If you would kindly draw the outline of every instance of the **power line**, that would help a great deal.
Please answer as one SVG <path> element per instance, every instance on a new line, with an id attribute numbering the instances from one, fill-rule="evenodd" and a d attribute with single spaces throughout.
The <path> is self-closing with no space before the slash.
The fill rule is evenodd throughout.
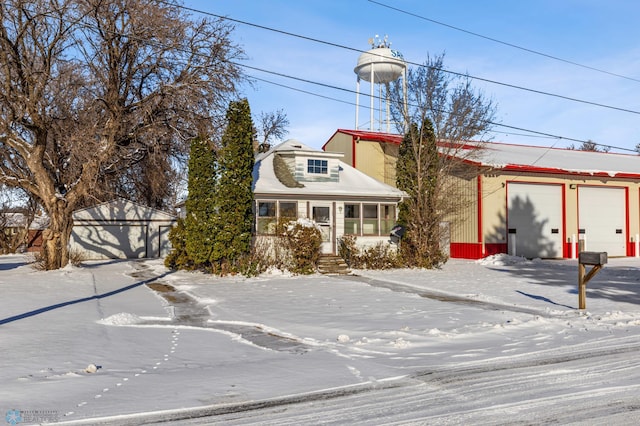
<path id="1" fill-rule="evenodd" d="M 591 66 L 582 64 L 538 51 L 500 40 L 445 23 L 395 7 L 383 3 L 375 0 L 367 0 L 371 3 L 414 17 L 439 25 L 461 32 L 497 43 L 520 50 L 537 55 L 590 70 L 617 77 L 637 82 L 640 82 L 640 79 L 630 77 Z"/>
<path id="2" fill-rule="evenodd" d="M 502 82 L 485 78 L 462 73 L 408 61 L 404 61 L 408 64 L 420 67 L 426 67 L 464 78 L 469 78 L 475 80 L 538 94 L 599 107 L 640 115 L 640 111 L 603 104 L 539 90 Z M 294 33 L 229 17 L 208 12 L 182 5 L 176 5 L 164 0 L 159 0 L 159 2 L 193 12 L 257 28 L 300 39 L 360 53 L 365 53 L 366 51 L 344 45 Z"/>
<path id="3" fill-rule="evenodd" d="M 485 122 L 493 126 L 502 127 L 513 130 L 526 132 L 544 137 L 582 143 L 589 142 L 599 146 L 626 151 L 636 152 L 635 150 L 624 148 L 573 138 L 556 135 L 549 133 L 527 129 L 520 127 L 507 125 L 490 121 Z M 354 94 L 356 91 L 340 87 L 303 78 L 293 76 L 282 73 L 244 64 L 228 61 L 231 64 L 249 69 L 274 75 L 281 77 L 336 90 Z M 257 79 L 272 84 L 311 95 L 324 98 L 335 101 L 353 105 L 353 103 L 306 91 L 288 86 L 282 84 L 256 78 Z M 455 115 L 452 111 L 438 111 L 446 114 Z M 197 10 L 182 6 L 177 6 L 190 10 L 198 11 Z M 162 43 L 153 42 L 154 45 L 162 46 Z M 163 0 L 158 1 L 176 7 Z M 345 48 L 362 52 L 356 49 L 345 47 Z M 203 13 L 218 16 L 207 12 L 200 12 Z M 85 26 L 89 29 L 95 29 L 90 26 Z M 380 98 L 375 95 L 373 99 Z M 150 40 L 144 40 L 149 44 Z M 414 107 L 420 107 L 415 105 L 410 105 Z M 124 35 L 118 33 L 113 34 Z M 440 70 L 444 72 L 447 70 Z"/>
<path id="4" fill-rule="evenodd" d="M 632 149 L 597 143 L 592 141 L 562 136 L 546 132 L 538 131 L 491 121 L 486 122 L 493 126 L 500 127 L 521 132 L 526 132 L 530 135 L 536 135 L 536 137 L 542 137 L 557 140 L 561 140 L 570 142 L 585 143 L 593 143 L 598 146 L 624 151 L 627 151 L 636 153 L 637 151 Z M 319 86 L 348 93 L 355 94 L 356 90 L 347 89 L 325 83 L 322 83 L 307 79 L 297 77 L 256 67 L 238 63 L 234 63 L 234 65 L 248 68 L 252 70 L 274 75 L 281 77 L 298 81 L 305 83 Z M 322 95 L 283 84 L 264 79 L 257 78 L 252 76 L 251 78 L 270 84 L 318 97 L 351 105 L 356 105 L 354 103 Z M 452 111 L 435 111 L 451 115 L 455 115 Z M 379 99 L 379 96 L 374 96 L 374 99 Z M 372 96 L 365 93 L 364 96 Z M 409 106 L 417 107 L 415 104 Z"/>

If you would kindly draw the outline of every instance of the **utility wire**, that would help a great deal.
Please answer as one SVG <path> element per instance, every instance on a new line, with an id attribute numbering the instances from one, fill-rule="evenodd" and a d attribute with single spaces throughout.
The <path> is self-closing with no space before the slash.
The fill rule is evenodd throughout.
<path id="1" fill-rule="evenodd" d="M 562 136 L 546 132 L 538 131 L 491 121 L 487 121 L 486 123 L 494 126 L 526 133 L 530 134 L 524 136 L 536 135 L 536 137 L 542 137 L 557 140 L 561 140 L 580 143 L 593 143 L 598 146 L 624 151 L 638 152 L 632 149 L 597 143 L 592 141 Z M 347 89 L 332 85 L 289 75 L 239 63 L 234 63 L 234 65 L 247 68 L 252 70 L 274 75 L 285 78 L 344 92 L 356 94 L 356 90 Z M 300 89 L 287 85 L 251 76 L 250 78 L 281 87 L 318 97 L 351 105 L 356 105 L 354 103 Z M 434 111 L 452 115 L 456 114 L 450 111 Z M 373 95 L 374 99 L 379 100 L 381 97 Z M 408 105 L 415 108 L 420 106 L 414 105 Z M 371 97 L 368 93 L 362 96 Z"/>
<path id="2" fill-rule="evenodd" d="M 590 70 L 617 77 L 637 82 L 640 82 L 640 79 L 638 79 L 605 70 L 587 65 L 582 64 L 538 51 L 507 42 L 487 36 L 445 23 L 405 10 L 391 6 L 375 0 L 367 0 L 371 3 L 414 17 L 439 25 L 461 32 L 497 43 L 520 50 L 537 55 Z"/>
<path id="3" fill-rule="evenodd" d="M 357 93 L 354 90 L 342 88 L 337 86 L 285 74 L 280 72 L 272 71 L 250 65 L 229 61 L 231 64 L 249 69 L 274 75 L 285 78 L 299 81 L 304 83 L 316 85 L 353 94 Z M 526 132 L 549 138 L 582 143 L 589 142 L 599 146 L 626 151 L 636 152 L 635 150 L 597 143 L 589 141 L 556 135 L 549 133 L 527 129 L 520 127 L 507 125 L 490 121 L 485 123 L 495 126 L 502 127 L 514 130 Z M 260 80 L 262 81 L 282 87 L 335 101 L 353 105 L 353 103 L 306 91 L 266 80 Z M 452 111 L 437 111 L 451 115 L 455 115 Z M 163 0 L 158 0 L 162 3 L 175 6 Z M 152 42 L 150 44 L 162 46 L 160 43 Z M 197 11 L 197 10 L 186 7 L 184 9 Z M 89 29 L 96 29 L 89 26 L 85 26 Z M 379 96 L 374 96 L 374 99 L 379 99 Z M 345 47 L 345 48 L 360 51 L 356 49 Z M 207 11 L 201 13 L 209 14 Z M 415 105 L 410 105 L 414 107 L 420 107 Z M 149 39 L 145 41 L 149 44 Z"/>
<path id="4" fill-rule="evenodd" d="M 409 61 L 405 61 L 405 63 L 419 67 L 425 67 L 440 71 L 464 78 L 469 78 L 475 80 L 538 94 L 590 105 L 624 112 L 640 115 L 640 111 L 603 104 L 539 90 L 502 82 L 485 78 L 439 68 Z M 224 16 L 181 5 L 176 5 L 164 0 L 159 0 L 159 2 L 193 12 L 257 28 L 300 39 L 360 53 L 365 53 L 366 51 L 344 45 L 294 33 L 266 26 Z"/>

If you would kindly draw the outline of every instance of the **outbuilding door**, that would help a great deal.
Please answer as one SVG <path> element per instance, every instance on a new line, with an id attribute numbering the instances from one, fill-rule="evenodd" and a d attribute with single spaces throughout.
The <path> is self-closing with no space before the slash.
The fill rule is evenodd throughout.
<path id="1" fill-rule="evenodd" d="M 590 251 L 607 252 L 609 256 L 626 256 L 626 243 L 627 239 L 626 230 L 626 194 L 624 188 L 578 186 L 578 206 L 579 238 L 584 240 L 585 250 Z"/>
<path id="2" fill-rule="evenodd" d="M 507 186 L 507 242 L 509 254 L 531 258 L 553 258 L 562 257 L 563 233 L 562 186 L 550 184 L 535 184 L 510 182 Z"/>

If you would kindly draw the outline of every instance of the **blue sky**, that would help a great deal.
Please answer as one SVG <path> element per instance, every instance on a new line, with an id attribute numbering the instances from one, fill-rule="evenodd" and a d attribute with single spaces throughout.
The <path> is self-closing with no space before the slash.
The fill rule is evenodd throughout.
<path id="1" fill-rule="evenodd" d="M 427 57 L 445 53 L 445 66 L 448 70 L 537 91 L 633 111 L 629 112 L 553 97 L 478 80 L 472 84 L 497 103 L 497 123 L 578 140 L 587 140 L 632 150 L 640 140 L 640 92 L 640 24 L 640 2 L 633 0 L 569 0 L 505 1 L 383 0 L 320 0 L 185 0 L 185 6 L 283 31 L 367 51 L 369 37 L 388 35 L 392 48 L 400 51 L 409 63 L 424 63 Z M 246 65 L 345 89 L 338 90 L 248 69 L 246 74 L 272 82 L 257 81 L 243 89 L 254 114 L 282 109 L 290 119 L 289 136 L 319 149 L 338 128 L 354 129 L 356 76 L 353 71 L 359 56 L 357 52 L 237 23 L 233 38 L 247 53 Z M 496 126 L 491 140 L 498 142 L 563 147 L 575 142 Z M 600 72 L 528 52 L 393 10 L 379 3 L 487 37 L 607 72 Z M 275 84 L 295 87 L 296 91 Z"/>

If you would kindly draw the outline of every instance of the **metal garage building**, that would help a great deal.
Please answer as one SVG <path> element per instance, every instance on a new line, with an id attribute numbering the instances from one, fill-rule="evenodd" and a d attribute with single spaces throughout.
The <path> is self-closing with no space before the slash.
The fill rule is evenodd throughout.
<path id="1" fill-rule="evenodd" d="M 640 155 L 633 155 L 490 143 L 483 150 L 476 165 L 484 172 L 477 177 L 477 220 L 480 230 L 477 241 L 464 242 L 476 246 L 477 257 L 503 252 L 531 258 L 575 258 L 580 244 L 587 250 L 607 252 L 609 256 L 635 256 L 640 254 L 638 248 L 640 229 Z"/>
<path id="2" fill-rule="evenodd" d="M 168 234 L 176 219 L 174 215 L 155 209 L 140 205 L 124 199 L 118 199 L 95 206 L 75 211 L 73 215 L 74 225 L 71 236 L 70 243 L 71 250 L 81 251 L 86 259 L 127 259 L 164 257 L 170 250 Z"/>
<path id="3" fill-rule="evenodd" d="M 473 141 L 462 144 L 446 144 L 448 153 L 455 152 L 469 168 L 476 171 L 463 178 L 452 177 L 460 188 L 455 197 L 464 197 L 466 204 L 462 211 L 451 217 L 448 225 L 451 257 L 475 259 L 498 253 L 509 253 L 530 258 L 575 258 L 580 243 L 589 251 L 606 251 L 609 256 L 640 256 L 640 155 L 610 153 L 495 143 L 478 144 Z M 395 185 L 395 167 L 402 136 L 385 133 L 338 129 L 322 148 L 328 151 L 342 152 L 350 165 L 377 179 Z"/>

